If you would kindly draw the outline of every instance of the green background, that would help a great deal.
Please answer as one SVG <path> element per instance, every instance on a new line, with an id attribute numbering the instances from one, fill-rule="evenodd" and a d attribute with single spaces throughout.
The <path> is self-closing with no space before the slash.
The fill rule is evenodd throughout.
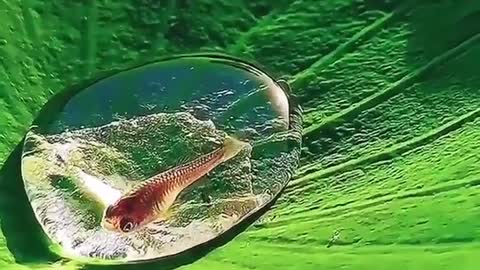
<path id="1" fill-rule="evenodd" d="M 35 222 L 18 176 L 18 144 L 43 104 L 55 93 L 75 83 L 94 76 L 100 71 L 129 66 L 175 53 L 214 52 L 226 53 L 259 63 L 275 75 L 289 79 L 305 110 L 304 151 L 300 169 L 275 206 L 260 222 L 220 248 L 181 268 L 184 269 L 478 269 L 480 245 L 480 72 L 480 3 L 476 0 L 387 1 L 375 0 L 221 1 L 156 1 L 150 0 L 106 1 L 36 1 L 0 0 L 0 228 L 0 269 L 159 269 L 173 267 L 162 263 L 121 267 L 85 267 L 72 262 L 59 262 L 45 248 L 46 242 Z M 340 237 L 330 249 L 325 247 L 336 229 L 340 231 Z"/>

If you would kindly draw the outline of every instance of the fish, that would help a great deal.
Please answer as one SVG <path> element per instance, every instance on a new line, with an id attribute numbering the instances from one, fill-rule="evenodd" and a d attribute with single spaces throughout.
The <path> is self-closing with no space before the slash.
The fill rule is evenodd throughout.
<path id="1" fill-rule="evenodd" d="M 233 158 L 250 144 L 227 135 L 225 138 L 222 146 L 187 163 L 172 168 L 151 177 L 124 194 L 114 203 L 106 207 L 102 219 L 102 227 L 107 230 L 119 233 L 128 233 L 136 231 L 150 223 L 168 219 L 170 214 L 169 211 L 179 194 L 185 189 L 212 171 L 219 165 Z"/>

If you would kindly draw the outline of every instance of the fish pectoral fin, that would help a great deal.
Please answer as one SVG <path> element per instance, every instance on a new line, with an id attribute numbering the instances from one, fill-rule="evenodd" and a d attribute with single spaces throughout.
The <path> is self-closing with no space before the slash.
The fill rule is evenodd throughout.
<path id="1" fill-rule="evenodd" d="M 177 204 L 173 204 L 175 205 L 172 205 L 168 208 L 163 210 L 161 214 L 160 215 L 158 220 L 162 220 L 167 221 L 171 219 L 180 211 L 180 206 Z"/>
<path id="2" fill-rule="evenodd" d="M 166 210 L 163 214 L 164 215 L 162 215 L 165 220 L 169 220 L 173 215 L 173 213 L 171 209 Z"/>
<path id="3" fill-rule="evenodd" d="M 175 213 L 175 209 L 172 208 L 174 208 L 173 206 L 167 209 L 162 213 L 161 218 L 165 220 L 169 220 L 173 217 Z"/>

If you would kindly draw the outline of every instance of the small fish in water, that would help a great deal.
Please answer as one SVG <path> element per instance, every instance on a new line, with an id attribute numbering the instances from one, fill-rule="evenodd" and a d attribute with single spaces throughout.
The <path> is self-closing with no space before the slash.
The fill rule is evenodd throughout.
<path id="1" fill-rule="evenodd" d="M 138 229 L 151 222 L 161 220 L 166 220 L 169 215 L 169 209 L 172 205 L 181 191 L 195 182 L 211 171 L 220 164 L 236 156 L 240 151 L 249 146 L 249 144 L 227 136 L 222 147 L 213 151 L 185 164 L 170 169 L 152 177 L 121 197 L 113 204 L 106 208 L 102 222 L 102 226 L 106 229 L 111 231 L 127 233 Z"/>

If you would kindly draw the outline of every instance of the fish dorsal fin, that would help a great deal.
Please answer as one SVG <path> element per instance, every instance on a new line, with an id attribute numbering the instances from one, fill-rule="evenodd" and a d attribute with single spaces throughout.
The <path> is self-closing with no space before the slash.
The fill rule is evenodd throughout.
<path id="1" fill-rule="evenodd" d="M 176 160 L 174 168 L 175 167 L 176 167 L 184 165 L 187 163 L 188 163 L 192 161 L 191 157 L 187 156 L 188 155 L 184 155 L 182 156 Z"/>
<path id="2" fill-rule="evenodd" d="M 154 175 L 154 176 L 146 178 L 142 180 L 133 181 L 131 182 L 136 182 L 131 184 L 129 189 L 125 191 L 122 197 L 124 198 L 128 197 L 135 196 L 138 191 L 148 185 L 154 182 L 159 180 L 155 179 L 158 175 L 159 174 Z"/>
<path id="3" fill-rule="evenodd" d="M 169 168 L 158 173 L 133 185 L 133 187 L 126 191 L 123 196 L 124 198 L 132 196 L 135 196 L 138 191 L 149 185 L 156 184 L 167 179 L 166 175 L 170 173 L 173 170 L 178 170 L 182 166 L 188 166 L 188 163 L 198 160 L 200 156 L 194 159 L 187 155 L 181 157 L 175 161 L 176 165 L 169 166 Z M 238 149 L 243 147 L 244 143 L 237 140 L 229 137 L 227 148 L 230 149 L 229 153 L 232 152 L 231 156 L 235 155 L 238 151 Z M 172 198 L 169 198 L 172 204 L 176 197 L 181 190 L 177 191 L 170 194 L 174 194 Z M 203 155 L 209 155 L 223 149 L 223 147 L 219 148 L 211 152 Z"/>
<path id="4" fill-rule="evenodd" d="M 161 171 L 156 174 L 142 180 L 138 181 L 138 183 L 133 184 L 131 188 L 124 193 L 124 197 L 134 196 L 138 191 L 148 185 L 154 184 L 154 183 L 162 180 L 161 175 L 166 173 L 171 170 L 175 168 L 177 166 L 172 166 L 169 168 Z"/>

